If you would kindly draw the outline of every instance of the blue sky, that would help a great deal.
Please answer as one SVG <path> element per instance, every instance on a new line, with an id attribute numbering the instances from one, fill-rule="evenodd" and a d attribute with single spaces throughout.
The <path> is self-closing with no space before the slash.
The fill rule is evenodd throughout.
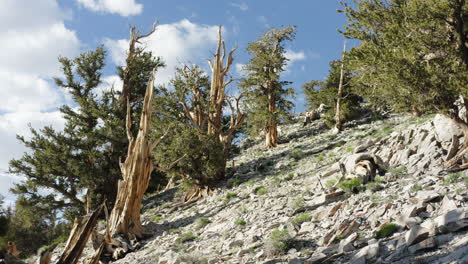
<path id="1" fill-rule="evenodd" d="M 0 106 L 0 191 L 11 202 L 14 198 L 8 191 L 14 182 L 20 181 L 22 177 L 6 174 L 9 160 L 21 157 L 25 149 L 15 138 L 16 133 L 29 137 L 28 122 L 32 127 L 39 128 L 50 125 L 57 129 L 63 128 L 64 121 L 57 108 L 64 104 L 72 104 L 69 96 L 53 84 L 52 77 L 60 76 L 57 56 L 72 57 L 103 44 L 108 52 L 107 65 L 103 77 L 102 89 L 108 88 L 111 84 L 120 85 L 114 67 L 123 63 L 129 32 L 129 25 L 135 25 L 144 32 L 150 29 L 153 22 L 157 20 L 160 25 L 154 35 L 147 39 L 143 45 L 165 60 L 168 66 L 158 74 L 159 82 L 164 83 L 169 80 L 175 67 L 181 63 L 196 63 L 208 70 L 206 60 L 215 48 L 217 24 L 224 26 L 224 37 L 228 48 L 238 45 L 232 70 L 234 77 L 239 77 L 241 65 L 247 63 L 249 58 L 245 51 L 247 44 L 255 40 L 269 28 L 296 25 L 297 29 L 296 40 L 286 44 L 287 57 L 291 59 L 283 76 L 285 80 L 292 81 L 297 93 L 295 113 L 305 110 L 300 86 L 313 79 L 323 80 L 327 74 L 329 60 L 339 59 L 344 39 L 337 31 L 346 23 L 345 15 L 335 12 L 340 8 L 339 1 L 329 0 L 308 0 L 290 1 L 268 0 L 201 0 L 197 1 L 179 0 L 166 1 L 148 0 L 1 0 L 0 19 L 0 92 L 8 98 Z"/>

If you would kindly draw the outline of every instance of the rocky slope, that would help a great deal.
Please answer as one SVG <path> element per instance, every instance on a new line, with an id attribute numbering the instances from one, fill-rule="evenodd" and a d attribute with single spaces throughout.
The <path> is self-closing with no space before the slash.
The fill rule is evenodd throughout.
<path id="1" fill-rule="evenodd" d="M 394 116 L 384 120 L 372 122 L 365 119 L 355 122 L 340 135 L 332 135 L 320 119 L 304 127 L 301 122 L 281 127 L 281 143 L 276 149 L 266 150 L 260 142 L 243 142 L 241 153 L 233 159 L 232 176 L 225 187 L 220 188 L 211 196 L 190 206 L 175 206 L 174 201 L 179 195 L 175 189 L 148 197 L 145 202 L 143 217 L 146 228 L 154 234 L 142 243 L 143 247 L 114 263 L 377 263 L 468 263 L 468 172 L 448 172 L 441 169 L 453 135 L 461 136 L 461 132 L 442 116 L 415 118 Z M 351 186 L 338 183 L 341 178 L 350 178 L 340 170 L 340 162 L 350 174 L 353 169 L 346 164 L 364 154 L 381 157 L 380 176 L 362 186 Z"/>

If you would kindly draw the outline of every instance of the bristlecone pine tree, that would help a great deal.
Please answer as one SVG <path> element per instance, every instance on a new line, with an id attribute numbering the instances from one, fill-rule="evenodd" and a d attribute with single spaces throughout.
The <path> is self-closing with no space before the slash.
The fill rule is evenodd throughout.
<path id="1" fill-rule="evenodd" d="M 212 72 L 211 78 L 197 66 L 187 66 L 177 69 L 176 75 L 171 83 L 174 89 L 170 90 L 160 87 L 160 94 L 156 97 L 155 134 L 162 134 L 163 130 L 157 127 L 172 127 L 171 133 L 168 137 L 155 152 L 155 160 L 162 166 L 173 167 L 167 172 L 172 176 L 167 187 L 174 183 L 176 177 L 181 178 L 191 183 L 184 199 L 186 201 L 194 201 L 209 193 L 211 187 L 224 177 L 226 168 L 226 162 L 230 155 L 232 142 L 236 133 L 243 123 L 245 116 L 239 106 L 240 97 L 233 97 L 226 94 L 226 88 L 233 80 L 228 76 L 233 60 L 234 47 L 227 54 L 220 26 L 218 33 L 218 41 L 213 60 L 208 61 Z M 227 117 L 224 112 L 226 106 L 230 107 L 230 113 Z M 175 166 L 171 165 L 175 159 L 180 160 Z"/>
<path id="2" fill-rule="evenodd" d="M 280 80 L 280 74 L 284 71 L 288 60 L 285 55 L 284 41 L 293 40 L 295 36 L 295 26 L 290 26 L 283 29 L 277 29 L 273 28 L 268 31 L 255 42 L 250 43 L 247 48 L 247 52 L 252 56 L 248 64 L 243 67 L 248 76 L 240 82 L 245 94 L 245 105 L 248 110 L 250 131 L 254 135 L 262 130 L 265 132 L 265 143 L 268 148 L 276 147 L 278 143 L 278 136 L 277 127 L 280 117 L 287 117 L 287 112 L 293 107 L 293 103 L 287 99 L 294 94 L 294 89 L 283 87 L 292 83 Z"/>
<path id="3" fill-rule="evenodd" d="M 459 107 L 455 104 L 457 100 L 467 109 L 468 105 L 468 23 L 468 3 L 464 0 L 412 0 L 408 1 L 394 0 L 364 0 L 356 2 L 354 7 L 343 3 L 348 22 L 343 33 L 346 37 L 360 40 L 361 44 L 350 51 L 348 57 L 349 67 L 360 76 L 354 79 L 359 80 L 366 88 L 361 91 L 370 101 L 387 103 L 397 110 L 410 111 L 419 113 L 438 112 L 447 115 L 464 131 L 464 141 L 453 158 L 447 161 L 446 166 L 467 168 L 468 164 L 460 164 L 462 158 L 468 151 L 468 114 L 466 110 L 462 116 Z"/>
<path id="4" fill-rule="evenodd" d="M 341 62 L 336 60 L 329 63 L 330 67 L 328 75 L 324 81 L 313 80 L 303 85 L 302 88 L 304 94 L 306 98 L 306 106 L 310 109 L 319 107 L 320 104 L 324 104 L 330 107 L 325 113 L 324 117 L 329 127 L 333 127 L 336 121 L 336 113 L 337 97 L 341 73 Z M 351 82 L 352 74 L 349 70 L 344 69 L 343 74 L 343 87 L 344 87 L 341 98 L 340 107 L 341 107 L 339 116 L 342 123 L 343 124 L 359 115 L 360 109 L 360 103 L 363 99 L 354 93 L 356 89 L 353 82 Z"/>

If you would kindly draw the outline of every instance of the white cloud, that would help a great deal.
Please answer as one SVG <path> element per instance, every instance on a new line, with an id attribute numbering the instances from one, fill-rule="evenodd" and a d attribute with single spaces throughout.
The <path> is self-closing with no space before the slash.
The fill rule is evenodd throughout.
<path id="1" fill-rule="evenodd" d="M 143 10 L 143 5 L 135 2 L 135 0 L 77 0 L 80 5 L 93 11 L 98 12 L 117 14 L 124 16 L 128 16 L 141 14 Z"/>
<path id="2" fill-rule="evenodd" d="M 160 70 L 157 74 L 156 79 L 156 83 L 161 84 L 168 83 L 173 76 L 176 67 L 184 64 L 197 63 L 199 59 L 205 59 L 210 57 L 209 52 L 214 50 L 217 39 L 218 26 L 201 25 L 193 23 L 186 19 L 180 21 L 172 24 L 163 24 L 158 26 L 155 33 L 146 39 L 141 40 L 142 44 L 148 51 L 152 51 L 155 56 L 161 56 L 166 64 L 166 67 Z M 112 60 L 118 65 L 124 65 L 125 61 L 126 53 L 128 46 L 128 40 L 124 39 L 119 40 L 105 39 L 105 46 L 109 49 Z M 207 62 L 203 61 L 204 65 Z"/>
<path id="3" fill-rule="evenodd" d="M 123 82 L 119 76 L 117 75 L 109 75 L 111 76 L 106 76 L 101 79 L 102 80 L 101 84 L 97 87 L 97 91 L 98 95 L 101 94 L 101 91 L 110 91 L 110 90 L 113 86 L 114 91 L 121 91 L 123 86 Z"/>
<path id="4" fill-rule="evenodd" d="M 21 178 L 6 174 L 8 167 L 8 161 L 13 158 L 20 158 L 25 149 L 16 139 L 16 134 L 29 135 L 28 122 L 37 129 L 47 125 L 62 129 L 64 120 L 56 108 L 63 103 L 65 97 L 63 91 L 53 85 L 50 79 L 59 74 L 58 56 L 74 56 L 79 53 L 80 43 L 74 31 L 69 29 L 65 25 L 64 20 L 70 17 L 69 11 L 60 8 L 57 0 L 41 0 L 29 1 L 3 0 L 0 12 L 0 71 L 0 93 L 7 97 L 0 106 L 0 156 L 0 193 L 6 196 L 9 201 L 14 197 L 6 191 Z"/>
<path id="5" fill-rule="evenodd" d="M 237 8 L 241 10 L 242 11 L 247 11 L 249 8 L 249 6 L 244 2 L 237 3 L 233 2 L 230 2 L 229 5 Z"/>
<path id="6" fill-rule="evenodd" d="M 288 72 L 289 72 L 290 68 L 294 63 L 298 61 L 305 60 L 306 58 L 306 56 L 304 52 L 302 51 L 296 52 L 292 50 L 288 49 L 286 49 L 285 56 L 289 61 L 287 63 L 285 71 Z"/>

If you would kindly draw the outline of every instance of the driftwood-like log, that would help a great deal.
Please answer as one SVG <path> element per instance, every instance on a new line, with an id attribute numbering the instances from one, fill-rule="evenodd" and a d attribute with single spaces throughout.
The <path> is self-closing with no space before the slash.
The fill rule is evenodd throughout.
<path id="1" fill-rule="evenodd" d="M 80 258 L 88 240 L 92 233 L 94 228 L 98 222 L 98 218 L 102 211 L 102 206 L 97 209 L 91 214 L 81 218 L 75 220 L 74 226 L 67 241 L 65 248 L 57 264 L 76 264 Z M 50 256 L 49 261 L 50 263 Z"/>

